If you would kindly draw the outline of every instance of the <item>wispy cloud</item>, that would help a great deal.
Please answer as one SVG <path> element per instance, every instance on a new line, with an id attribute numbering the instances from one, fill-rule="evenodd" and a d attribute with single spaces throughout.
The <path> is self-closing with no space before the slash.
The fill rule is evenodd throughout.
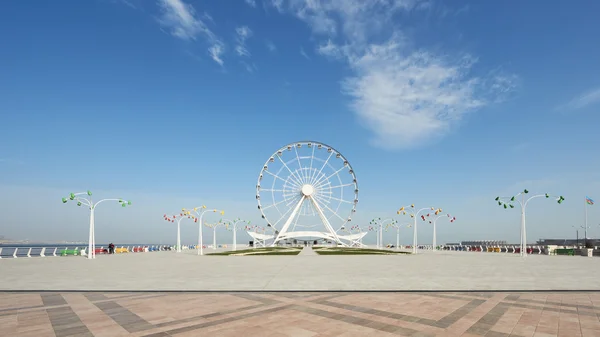
<path id="1" fill-rule="evenodd" d="M 137 9 L 137 7 L 132 1 L 128 0 L 116 0 L 114 1 L 119 2 L 133 9 Z"/>
<path id="2" fill-rule="evenodd" d="M 565 110 L 575 110 L 584 108 L 590 105 L 600 103 L 600 87 L 581 94 L 573 99 L 567 103 L 560 106 L 556 109 Z"/>
<path id="3" fill-rule="evenodd" d="M 243 61 L 241 61 L 241 63 L 248 72 L 252 73 L 258 70 L 258 68 L 255 63 L 250 63 Z"/>
<path id="4" fill-rule="evenodd" d="M 265 44 L 266 44 L 267 49 L 271 52 L 275 52 L 277 49 L 277 48 L 273 42 L 269 40 L 266 40 Z"/>
<path id="5" fill-rule="evenodd" d="M 362 123 L 374 133 L 372 144 L 383 148 L 396 149 L 417 146 L 442 136 L 452 129 L 469 113 L 496 102 L 515 89 L 516 77 L 495 71 L 483 76 L 472 75 L 473 65 L 477 63 L 477 58 L 467 54 L 451 57 L 424 50 L 415 50 L 410 47 L 411 43 L 393 22 L 392 17 L 400 12 L 409 13 L 431 9 L 430 1 L 412 0 L 348 0 L 343 2 L 332 0 L 313 1 L 309 0 L 295 0 L 287 2 L 279 1 L 274 6 L 280 5 L 283 11 L 294 15 L 308 24 L 317 38 L 322 37 L 317 53 L 348 64 L 354 75 L 342 80 L 342 90 L 351 100 L 350 106 Z"/>
<path id="6" fill-rule="evenodd" d="M 195 40 L 199 37 L 205 38 L 210 45 L 208 52 L 212 59 L 219 64 L 223 65 L 222 55 L 225 47 L 223 42 L 208 28 L 204 20 L 208 21 L 212 21 L 212 17 L 205 12 L 200 19 L 193 5 L 185 3 L 181 0 L 158 0 L 157 2 L 161 11 L 161 15 L 158 22 L 164 27 L 170 30 L 171 35 L 184 40 Z"/>
<path id="7" fill-rule="evenodd" d="M 210 47 L 209 46 L 208 52 L 212 59 L 217 63 L 222 66 L 223 66 L 224 62 L 222 58 L 223 52 L 224 54 L 224 49 L 222 45 L 218 44 L 215 44 Z"/>
<path id="8" fill-rule="evenodd" d="M 254 8 L 256 8 L 256 1 L 254 0 L 245 0 L 245 3 L 250 6 Z"/>
<path id="9" fill-rule="evenodd" d="M 236 28 L 236 40 L 237 44 L 235 48 L 236 52 L 239 56 L 243 56 L 248 57 L 252 55 L 250 53 L 246 46 L 246 43 L 247 39 L 251 37 L 253 33 L 252 32 L 249 27 L 245 26 L 241 26 L 241 27 Z"/>
<path id="10" fill-rule="evenodd" d="M 303 47 L 301 47 L 300 50 L 300 54 L 305 58 L 308 60 L 312 59 L 308 56 Z"/>
<path id="11" fill-rule="evenodd" d="M 271 0 L 270 5 L 274 7 L 281 13 L 283 12 L 284 0 Z M 264 4 L 267 5 L 267 1 L 269 0 L 265 0 Z"/>

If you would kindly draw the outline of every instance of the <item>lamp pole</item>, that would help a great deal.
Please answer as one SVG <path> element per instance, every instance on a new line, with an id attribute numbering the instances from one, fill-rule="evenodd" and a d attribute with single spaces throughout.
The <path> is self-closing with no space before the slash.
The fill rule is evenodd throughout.
<path id="1" fill-rule="evenodd" d="M 216 213 L 218 211 L 217 209 L 213 209 L 211 210 L 207 209 L 205 205 L 201 205 L 203 206 L 196 207 L 189 210 L 184 208 L 183 207 L 182 211 L 184 214 L 191 215 L 191 212 L 194 212 L 198 218 L 199 229 L 198 248 L 198 255 L 203 255 L 203 242 L 202 223 L 203 217 L 205 213 L 211 211 Z M 224 211 L 221 210 L 219 214 L 224 215 Z"/>
<path id="2" fill-rule="evenodd" d="M 526 257 L 527 255 L 526 246 L 527 248 L 526 227 L 526 208 L 529 202 L 533 199 L 541 197 L 549 198 L 552 196 L 547 193 L 543 194 L 534 195 L 526 199 L 526 195 L 530 192 L 525 188 L 523 191 L 511 197 L 496 197 L 495 199 L 498 203 L 498 205 L 504 207 L 504 209 L 510 208 L 514 208 L 514 202 L 517 201 L 520 206 L 521 212 L 521 232 L 520 257 Z M 563 196 L 553 196 L 559 205 L 565 200 Z"/>
<path id="3" fill-rule="evenodd" d="M 449 214 L 445 214 L 447 215 L 445 216 L 441 214 L 442 209 L 437 209 L 433 216 L 430 215 L 432 214 L 427 214 L 426 217 L 431 225 L 432 223 L 433 225 L 433 232 L 432 249 L 437 252 L 437 242 L 436 225 L 437 221 L 441 218 L 448 218 L 451 223 L 452 223 L 457 219 Z"/>
<path id="4" fill-rule="evenodd" d="M 177 235 L 176 252 L 180 253 L 181 251 L 182 253 L 181 242 L 181 236 L 180 225 L 181 221 L 185 218 L 191 219 L 193 217 L 190 213 L 190 215 L 181 213 L 181 214 L 177 215 L 167 216 L 165 213 L 163 216 L 164 220 L 170 222 L 176 222 L 177 224 Z M 194 218 L 194 221 L 197 222 L 198 218 Z"/>
<path id="5" fill-rule="evenodd" d="M 206 224 L 207 227 L 212 228 L 213 232 L 213 240 L 212 244 L 213 246 L 213 250 L 215 250 L 217 249 L 216 238 L 216 230 L 218 226 L 224 225 L 220 220 L 219 222 L 212 224 Z"/>
<path id="6" fill-rule="evenodd" d="M 70 193 L 68 197 L 62 198 L 62 202 L 66 203 L 69 201 L 77 201 L 77 206 L 85 206 L 89 208 L 90 212 L 89 236 L 88 245 L 88 250 L 87 259 L 94 259 L 96 255 L 95 252 L 95 210 L 98 205 L 103 202 L 108 201 L 117 201 L 124 207 L 131 206 L 131 201 L 126 201 L 122 199 L 116 199 L 112 198 L 108 199 L 103 199 L 95 203 L 93 202 L 92 197 L 92 192 L 88 190 L 89 191 L 84 192 L 74 193 Z"/>
<path id="7" fill-rule="evenodd" d="M 400 248 L 400 228 L 403 226 L 407 226 L 405 227 L 410 228 L 411 226 L 411 224 L 407 223 L 403 224 L 399 224 L 396 220 L 394 223 L 390 223 L 386 228 L 387 231 L 387 227 L 392 227 L 396 228 L 396 250 L 399 250 Z"/>
<path id="8" fill-rule="evenodd" d="M 435 207 L 426 208 L 422 208 L 417 211 L 413 203 L 409 206 L 404 206 L 400 208 L 397 212 L 398 215 L 404 215 L 409 214 L 413 221 L 413 254 L 417 254 L 417 247 L 418 243 L 417 234 L 417 218 L 422 211 L 429 210 L 435 210 Z M 421 215 L 422 220 L 425 221 L 425 217 Z"/>
<path id="9" fill-rule="evenodd" d="M 382 220 L 379 216 L 379 218 L 375 218 L 371 220 L 369 224 L 372 225 L 376 226 L 378 228 L 377 235 L 377 248 L 383 248 L 383 226 L 386 222 L 390 221 L 391 222 L 395 222 L 395 220 L 391 218 L 386 219 Z"/>
<path id="10" fill-rule="evenodd" d="M 233 238 L 232 242 L 233 246 L 233 250 L 236 251 L 237 249 L 237 225 L 240 223 L 246 223 L 247 225 L 251 225 L 251 221 L 243 220 L 239 218 L 232 220 L 226 219 L 222 219 L 222 221 L 226 223 L 226 228 L 229 229 L 228 223 L 232 225 Z"/>

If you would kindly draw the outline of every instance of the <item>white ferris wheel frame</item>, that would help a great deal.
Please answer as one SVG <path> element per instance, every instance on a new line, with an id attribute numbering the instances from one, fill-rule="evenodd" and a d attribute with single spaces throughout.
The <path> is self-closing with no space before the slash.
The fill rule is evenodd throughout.
<path id="1" fill-rule="evenodd" d="M 267 222 L 267 227 L 273 229 L 274 234 L 266 238 L 261 236 L 263 241 L 267 239 L 273 239 L 271 246 L 284 239 L 308 237 L 315 237 L 334 241 L 344 246 L 355 245 L 367 232 L 349 235 L 339 235 L 337 232 L 352 220 L 352 216 L 356 211 L 356 206 L 358 202 L 358 183 L 354 170 L 348 160 L 336 149 L 326 144 L 315 141 L 298 141 L 283 146 L 269 157 L 260 172 L 256 186 L 256 197 L 262 218 Z M 306 204 L 313 210 L 312 215 L 318 215 L 327 232 L 307 231 L 289 231 L 290 226 L 299 214 L 301 207 Z M 283 189 L 278 190 L 261 187 L 261 181 L 266 174 L 272 176 L 274 186 L 277 179 L 284 183 Z M 273 225 L 265 213 L 265 209 L 275 207 L 281 216 Z M 270 191 L 273 199 L 273 204 L 264 206 L 261 202 L 261 190 Z M 344 218 L 338 214 L 342 202 L 351 204 L 350 215 Z M 324 208 L 333 214 L 329 217 L 335 216 L 343 222 L 335 230 L 325 213 Z M 352 201 L 343 200 L 343 187 L 354 186 Z M 351 183 L 343 183 L 339 173 L 345 169 L 351 176 Z M 312 152 L 310 157 L 298 155 L 298 149 L 302 147 L 312 148 Z M 325 151 L 329 153 L 326 160 L 319 158 L 315 161 L 315 151 Z M 276 161 L 283 165 L 275 172 L 268 171 L 269 164 Z M 295 151 L 295 157 L 291 156 L 289 161 L 282 159 L 284 151 Z M 337 169 L 329 162 L 333 159 L 342 161 L 341 168 Z M 331 196 L 333 188 L 341 188 L 340 198 Z M 335 210 L 331 209 L 328 204 L 332 199 L 340 202 Z M 298 169 L 292 170 L 287 164 L 295 160 L 298 164 Z M 308 168 L 302 165 L 301 159 L 310 159 L 310 164 Z M 337 177 L 341 185 L 332 186 L 331 179 Z M 335 171 L 328 176 L 322 171 L 327 167 Z M 282 200 L 276 202 L 275 191 L 282 193 Z M 288 216 L 281 229 L 277 231 L 277 225 Z M 329 189 L 329 195 L 325 197 L 321 194 L 323 189 Z M 283 212 L 278 208 L 281 203 L 288 210 Z M 283 194 L 289 189 L 294 190 L 294 194 Z M 279 175 L 285 170 L 287 174 L 283 178 Z M 317 161 L 322 161 L 322 165 L 313 166 Z"/>

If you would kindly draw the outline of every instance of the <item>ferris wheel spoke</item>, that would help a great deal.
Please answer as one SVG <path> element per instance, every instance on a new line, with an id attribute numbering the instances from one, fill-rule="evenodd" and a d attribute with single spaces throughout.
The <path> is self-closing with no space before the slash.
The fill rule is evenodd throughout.
<path id="1" fill-rule="evenodd" d="M 328 206 L 326 205 L 328 204 L 323 203 L 323 206 L 337 217 L 341 220 L 345 222 L 347 220 L 343 218 L 338 214 L 336 214 L 338 213 L 334 211 Z M 324 201 L 320 200 L 317 196 L 316 200 L 317 199 L 322 202 Z"/>
<path id="2" fill-rule="evenodd" d="M 330 178 L 336 175 L 344 169 L 345 167 L 342 166 L 341 168 L 333 173 L 327 177 L 326 178 L 322 178 L 318 181 L 315 184 L 315 185 L 317 188 L 322 185 L 329 181 Z"/>
<path id="3" fill-rule="evenodd" d="M 293 187 L 300 188 L 300 185 L 298 185 L 294 182 L 292 181 L 288 181 L 280 177 L 276 174 L 270 172 L 270 171 L 265 170 L 263 171 L 270 175 L 277 179 L 278 179 L 284 182 L 285 183 L 290 183 L 295 186 Z"/>
<path id="4" fill-rule="evenodd" d="M 330 196 L 325 196 L 315 195 L 315 198 L 319 199 L 319 201 L 329 204 L 330 204 L 330 200 L 329 202 Z"/>
<path id="5" fill-rule="evenodd" d="M 263 207 L 262 208 L 263 211 L 273 207 L 275 207 L 280 204 L 288 201 L 290 199 L 285 199 L 284 197 L 284 199 L 280 201 L 270 205 Z"/>
<path id="6" fill-rule="evenodd" d="M 290 174 L 290 178 L 293 178 L 294 181 L 298 186 L 302 186 L 303 184 L 300 178 L 296 176 L 296 175 L 287 165 L 281 158 L 282 157 L 278 156 L 277 157 L 279 160 L 288 171 Z"/>
<path id="7" fill-rule="evenodd" d="M 303 197 L 300 195 L 295 195 L 297 196 L 290 198 L 292 199 L 288 199 L 288 203 L 287 201 L 286 206 L 288 206 L 288 207 L 294 203 L 297 199 Z"/>
<path id="8" fill-rule="evenodd" d="M 305 174 L 303 171 L 303 167 L 301 163 L 297 148 L 298 147 L 294 147 L 294 150 L 296 155 L 296 159 L 298 163 L 299 167 L 299 171 L 298 174 L 301 178 L 302 183 L 305 184 L 306 184 L 306 179 Z"/>
<path id="9" fill-rule="evenodd" d="M 342 184 L 329 187 L 328 188 L 328 189 L 341 188 L 350 186 L 354 186 L 354 183 L 349 183 L 347 184 Z"/>
<path id="10" fill-rule="evenodd" d="M 290 207 L 287 211 L 282 214 L 280 219 L 279 219 L 271 226 L 272 228 L 276 229 L 276 227 L 282 220 L 286 218 L 286 216 L 294 209 Z"/>
<path id="11" fill-rule="evenodd" d="M 307 171 L 308 177 L 307 182 L 310 183 L 311 183 L 312 178 L 311 176 L 313 172 L 313 164 L 315 151 L 316 147 L 313 147 L 312 149 L 312 153 L 310 159 L 310 166 L 308 172 Z"/>
<path id="12" fill-rule="evenodd" d="M 311 178 L 310 184 L 314 186 L 319 177 L 322 171 L 329 161 L 333 154 L 333 152 L 331 152 L 327 159 L 323 164 L 321 168 L 318 172 L 319 173 L 314 174 Z"/>

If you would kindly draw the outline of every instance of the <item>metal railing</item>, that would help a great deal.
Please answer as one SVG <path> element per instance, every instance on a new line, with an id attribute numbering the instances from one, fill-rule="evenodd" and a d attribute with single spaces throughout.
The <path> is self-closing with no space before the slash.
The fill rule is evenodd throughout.
<path id="1" fill-rule="evenodd" d="M 43 247 L 39 246 L 17 246 L 8 246 L 0 247 L 0 259 L 13 258 L 51 257 L 68 256 L 87 256 L 88 247 L 70 246 L 65 246 L 57 245 L 55 246 L 47 246 Z M 175 251 L 175 245 L 140 245 L 136 246 L 115 246 L 114 254 L 149 252 L 164 251 Z M 108 246 L 96 247 L 96 254 L 108 253 Z M 196 246 L 192 245 L 182 245 L 182 250 L 195 249 Z"/>

